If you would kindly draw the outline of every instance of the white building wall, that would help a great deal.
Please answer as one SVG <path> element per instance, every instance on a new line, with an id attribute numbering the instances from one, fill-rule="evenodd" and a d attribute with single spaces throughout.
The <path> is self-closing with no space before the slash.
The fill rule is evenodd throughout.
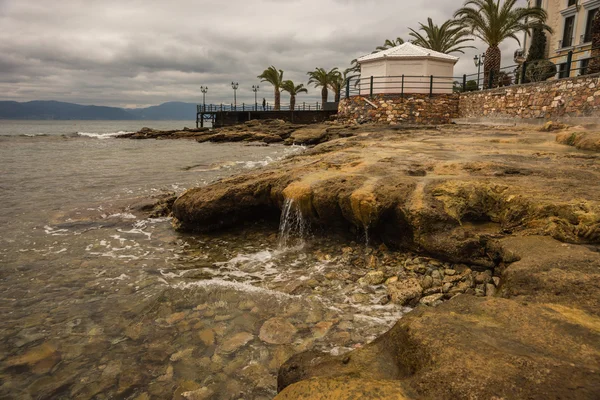
<path id="1" fill-rule="evenodd" d="M 439 60 L 429 59 L 426 65 L 426 75 L 429 76 L 434 75 L 433 93 L 437 94 L 444 93 L 452 93 L 453 83 L 454 63 L 443 62 Z"/>
<path id="2" fill-rule="evenodd" d="M 404 75 L 404 93 L 429 93 L 430 89 L 430 75 L 447 78 L 438 78 L 434 79 L 434 93 L 452 93 L 452 76 L 454 68 L 454 61 L 446 62 L 439 60 L 422 58 L 418 59 L 411 59 L 397 60 L 392 59 L 381 61 L 361 63 L 361 86 L 360 95 L 370 95 L 370 77 L 374 76 L 373 93 L 402 93 L 402 75 Z"/>
<path id="3" fill-rule="evenodd" d="M 386 66 L 384 61 L 377 61 L 370 63 L 365 63 L 361 65 L 360 93 L 362 95 L 370 95 L 370 76 L 377 77 L 386 76 Z"/>

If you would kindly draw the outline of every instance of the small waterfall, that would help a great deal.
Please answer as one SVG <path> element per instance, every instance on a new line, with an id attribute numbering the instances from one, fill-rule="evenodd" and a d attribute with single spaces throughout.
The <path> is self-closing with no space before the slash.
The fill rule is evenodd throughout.
<path id="1" fill-rule="evenodd" d="M 366 224 L 364 224 L 365 242 L 365 251 L 367 252 L 369 248 L 369 226 Z"/>
<path id="2" fill-rule="evenodd" d="M 294 236 L 301 240 L 305 238 L 309 230 L 309 223 L 303 216 L 299 205 L 292 199 L 287 198 L 284 202 L 280 221 L 279 234 L 279 248 L 284 248 L 291 245 L 291 240 Z"/>

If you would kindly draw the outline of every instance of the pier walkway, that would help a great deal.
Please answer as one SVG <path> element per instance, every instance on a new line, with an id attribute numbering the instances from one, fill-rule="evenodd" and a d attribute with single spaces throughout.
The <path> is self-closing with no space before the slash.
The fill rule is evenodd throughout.
<path id="1" fill-rule="evenodd" d="M 318 102 L 312 104 L 302 103 L 298 104 L 292 112 L 288 106 L 282 105 L 279 110 L 274 110 L 272 105 L 266 105 L 264 108 L 260 105 L 248 105 L 242 104 L 241 106 L 227 105 L 222 104 L 218 105 L 213 104 L 197 105 L 196 123 L 196 127 L 204 127 L 205 123 L 209 123 L 214 127 L 220 127 L 239 124 L 252 120 L 279 119 L 293 123 L 306 124 L 324 122 L 337 113 L 337 103 L 325 103 L 324 109 Z"/>

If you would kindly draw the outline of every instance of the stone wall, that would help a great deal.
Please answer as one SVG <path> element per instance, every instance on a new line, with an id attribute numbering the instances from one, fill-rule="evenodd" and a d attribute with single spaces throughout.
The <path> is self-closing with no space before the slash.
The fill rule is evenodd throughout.
<path id="1" fill-rule="evenodd" d="M 338 121 L 354 123 L 363 123 L 367 122 L 391 124 L 392 125 L 404 123 L 411 124 L 445 124 L 450 123 L 452 119 L 458 117 L 459 94 L 435 94 L 431 97 L 427 94 L 407 94 L 403 97 L 399 94 L 378 94 L 371 97 L 367 96 L 354 96 L 340 101 L 338 111 Z"/>
<path id="2" fill-rule="evenodd" d="M 600 116 L 600 74 L 507 87 L 479 92 L 464 93 L 460 95 L 459 118 L 465 122 L 504 121 L 528 123 L 543 122 L 550 120 L 556 121 L 591 122 L 597 121 Z"/>

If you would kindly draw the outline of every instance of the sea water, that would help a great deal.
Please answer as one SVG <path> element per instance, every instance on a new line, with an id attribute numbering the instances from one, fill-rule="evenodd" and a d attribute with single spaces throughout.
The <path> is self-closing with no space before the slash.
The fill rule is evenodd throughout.
<path id="1" fill-rule="evenodd" d="M 181 193 L 187 188 L 205 186 L 219 179 L 270 164 L 305 149 L 298 147 L 198 143 L 186 140 L 136 140 L 114 139 L 118 133 L 135 131 L 146 125 L 158 129 L 180 129 L 193 123 L 181 121 L 140 122 L 134 121 L 0 121 L 0 362 L 0 397 L 19 399 L 56 398 L 171 398 L 192 393 L 218 399 L 268 399 L 275 395 L 277 367 L 291 355 L 302 350 L 318 349 L 338 354 L 362 345 L 388 329 L 404 310 L 392 305 L 379 306 L 378 299 L 386 294 L 383 287 L 360 288 L 351 283 L 367 271 L 352 267 L 352 259 L 361 259 L 361 244 L 353 257 L 336 238 L 309 239 L 296 246 L 278 245 L 278 221 L 257 222 L 207 236 L 174 232 L 170 217 L 148 218 L 131 208 L 138 200 L 170 192 Z M 290 328 L 286 335 L 269 332 L 267 321 L 280 319 Z M 368 300 L 359 304 L 352 300 L 357 292 Z"/>

